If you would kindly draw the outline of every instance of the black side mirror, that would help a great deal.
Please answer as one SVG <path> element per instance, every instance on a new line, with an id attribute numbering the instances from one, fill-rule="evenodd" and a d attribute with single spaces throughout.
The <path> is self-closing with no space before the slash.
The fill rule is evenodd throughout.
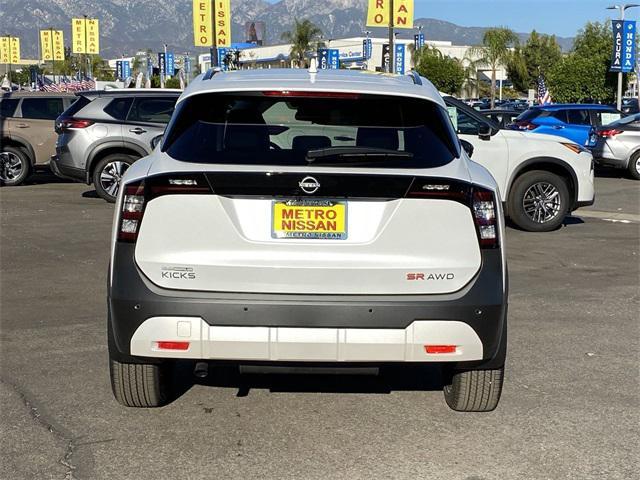
<path id="1" fill-rule="evenodd" d="M 478 131 L 478 135 L 481 140 L 485 140 L 486 141 L 491 139 L 491 136 L 493 132 L 491 127 L 487 124 L 481 124 L 479 127 Z"/>
<path id="2" fill-rule="evenodd" d="M 460 141 L 462 146 L 462 147 L 467 154 L 469 158 L 471 158 L 474 152 L 474 148 L 472 144 L 470 142 L 461 139 Z"/>
<path id="3" fill-rule="evenodd" d="M 156 150 L 154 149 L 161 143 L 163 139 L 163 135 L 158 135 L 152 139 L 150 143 L 151 145 L 152 150 Z"/>

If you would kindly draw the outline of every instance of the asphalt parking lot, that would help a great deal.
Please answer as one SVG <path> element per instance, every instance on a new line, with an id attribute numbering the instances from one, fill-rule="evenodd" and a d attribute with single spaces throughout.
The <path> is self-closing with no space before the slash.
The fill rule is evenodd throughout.
<path id="1" fill-rule="evenodd" d="M 564 227 L 552 233 L 536 234 L 507 230 L 510 283 L 509 351 L 503 397 L 497 410 L 487 414 L 459 414 L 445 407 L 436 371 L 393 372 L 379 377 L 327 376 L 239 376 L 227 369 L 193 385 L 190 370 L 182 369 L 184 393 L 167 407 L 151 410 L 125 409 L 113 400 L 109 386 L 106 343 L 106 276 L 112 208 L 85 185 L 61 182 L 41 174 L 26 186 L 0 189 L 0 382 L 0 478 L 21 479 L 305 478 L 340 479 L 414 478 L 447 479 L 638 479 L 640 431 L 639 319 L 640 245 L 640 183 L 606 172 L 597 179 L 597 201 L 593 208 L 577 211 Z"/>

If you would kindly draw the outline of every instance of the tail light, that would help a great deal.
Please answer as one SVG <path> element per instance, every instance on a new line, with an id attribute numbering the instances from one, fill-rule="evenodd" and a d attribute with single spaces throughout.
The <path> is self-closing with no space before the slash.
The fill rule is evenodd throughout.
<path id="1" fill-rule="evenodd" d="M 474 187 L 472 197 L 472 211 L 481 247 L 489 249 L 498 247 L 498 232 L 496 203 L 494 195 L 491 191 Z"/>
<path id="2" fill-rule="evenodd" d="M 407 193 L 405 198 L 437 199 L 455 201 L 463 204 L 471 209 L 479 241 L 481 248 L 488 249 L 498 248 L 498 231 L 496 199 L 492 191 L 462 182 L 444 178 L 424 178 L 416 177 Z"/>
<path id="3" fill-rule="evenodd" d="M 56 124 L 55 129 L 58 134 L 66 130 L 71 129 L 81 129 L 86 128 L 96 123 L 90 120 L 70 118 L 61 118 Z"/>
<path id="4" fill-rule="evenodd" d="M 527 131 L 534 130 L 538 126 L 528 121 L 518 121 L 512 124 L 519 130 L 529 130 Z"/>
<path id="5" fill-rule="evenodd" d="M 118 234 L 118 241 L 132 243 L 136 242 L 146 206 L 153 199 L 164 195 L 193 194 L 210 194 L 212 191 L 204 175 L 200 174 L 179 174 L 148 178 L 145 183 L 141 182 L 127 184 L 123 190 L 122 204 Z"/>
<path id="6" fill-rule="evenodd" d="M 596 132 L 598 136 L 605 138 L 612 138 L 621 133 L 624 133 L 620 130 L 614 129 L 604 129 L 606 130 L 601 130 Z"/>
<path id="7" fill-rule="evenodd" d="M 118 240 L 126 242 L 134 242 L 136 241 L 143 215 L 146 202 L 144 183 L 127 184 L 123 189 L 122 208 L 120 219 L 120 224 L 118 234 Z"/>

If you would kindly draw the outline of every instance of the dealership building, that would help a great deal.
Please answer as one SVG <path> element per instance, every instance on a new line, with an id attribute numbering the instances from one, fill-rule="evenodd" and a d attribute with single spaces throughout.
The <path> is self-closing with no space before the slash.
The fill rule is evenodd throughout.
<path id="1" fill-rule="evenodd" d="M 372 71 L 382 71 L 383 59 L 383 46 L 388 43 L 388 38 L 371 38 L 371 58 L 365 59 L 364 48 L 366 37 L 351 37 L 351 38 L 323 40 L 327 49 L 338 49 L 341 68 L 348 68 L 364 69 Z M 292 62 L 289 57 L 291 45 L 287 44 L 264 46 L 254 46 L 250 44 L 242 44 L 237 46 L 240 53 L 239 60 L 241 68 L 287 68 L 292 66 Z M 454 45 L 447 41 L 429 41 L 425 43 L 436 48 L 444 55 L 464 61 L 468 61 L 471 47 Z M 397 38 L 396 44 L 405 45 L 405 70 L 409 70 L 414 66 L 408 46 L 413 44 L 413 39 L 405 39 Z M 201 71 L 207 71 L 211 66 L 211 54 L 201 54 L 198 59 Z"/>

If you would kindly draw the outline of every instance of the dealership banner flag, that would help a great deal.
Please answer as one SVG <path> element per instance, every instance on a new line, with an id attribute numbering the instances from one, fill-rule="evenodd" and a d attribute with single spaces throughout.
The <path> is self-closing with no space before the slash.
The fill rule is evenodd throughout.
<path id="1" fill-rule="evenodd" d="M 635 65 L 636 47 L 635 45 L 636 41 L 635 37 L 636 33 L 636 21 L 612 21 L 613 31 L 613 49 L 611 66 L 610 70 L 614 72 L 630 72 L 634 70 Z"/>
<path id="2" fill-rule="evenodd" d="M 401 75 L 405 74 L 405 44 L 395 44 L 395 73 Z"/>
<path id="3" fill-rule="evenodd" d="M 212 4 L 211 0 L 193 0 L 193 20 L 194 42 L 195 46 L 206 47 L 211 47 L 213 44 L 213 32 L 212 28 L 213 24 L 212 9 Z"/>
<path id="4" fill-rule="evenodd" d="M 72 18 L 72 53 L 93 54 L 99 54 L 99 22 L 97 19 L 85 18 Z"/>
<path id="5" fill-rule="evenodd" d="M 231 15 L 230 0 L 214 0 L 215 22 L 215 43 L 217 47 L 231 47 Z"/>
<path id="6" fill-rule="evenodd" d="M 318 68 L 323 70 L 329 68 L 329 49 L 323 48 L 322 49 L 318 49 L 317 56 L 318 54 Z"/>
<path id="7" fill-rule="evenodd" d="M 19 63 L 21 58 L 20 53 L 20 39 L 17 37 L 12 37 L 6 36 L 4 37 L 0 37 L 0 63 L 4 63 L 7 64 L 11 63 L 15 64 Z"/>
<path id="8" fill-rule="evenodd" d="M 41 30 L 40 35 L 41 53 L 42 51 L 41 59 L 44 61 L 64 61 L 64 51 L 63 30 Z"/>
<path id="9" fill-rule="evenodd" d="M 389 19 L 391 3 L 390 0 L 369 0 L 367 15 L 367 21 L 366 25 L 372 27 L 384 27 L 389 26 Z M 397 28 L 413 28 L 414 10 L 414 0 L 394 0 L 393 26 Z"/>
<path id="10" fill-rule="evenodd" d="M 99 21 L 96 19 L 86 19 L 87 50 L 86 53 L 91 54 L 99 54 Z"/>

